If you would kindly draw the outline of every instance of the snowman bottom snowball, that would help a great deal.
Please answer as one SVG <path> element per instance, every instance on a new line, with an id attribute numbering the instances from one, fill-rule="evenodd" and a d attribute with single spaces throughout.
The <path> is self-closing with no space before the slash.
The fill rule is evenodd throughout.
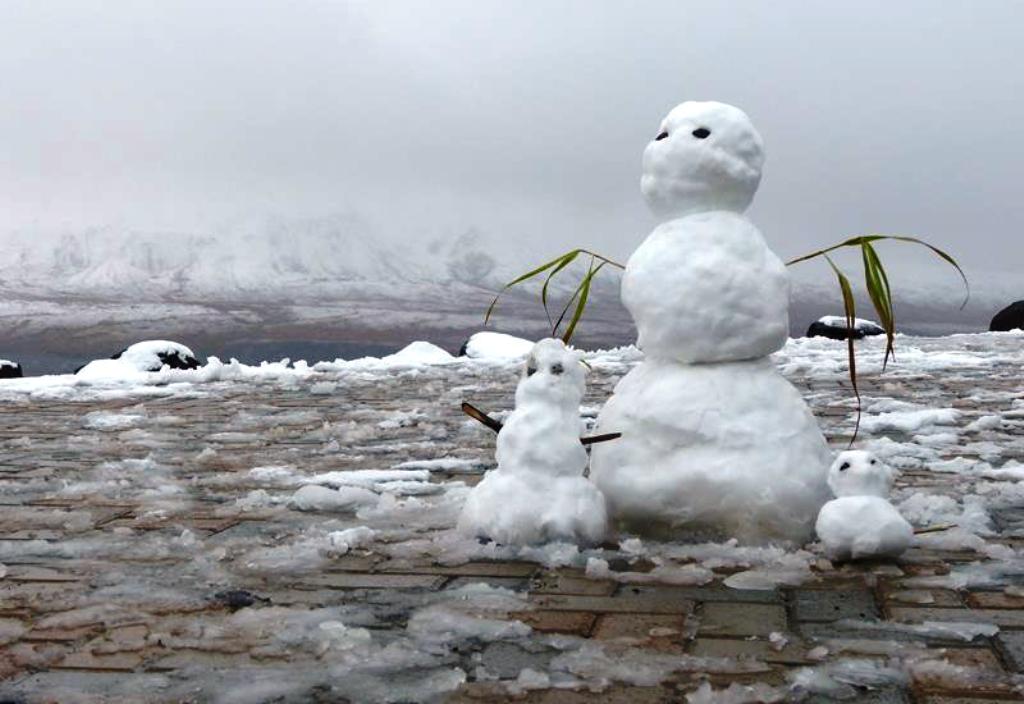
<path id="1" fill-rule="evenodd" d="M 604 496 L 584 477 L 552 477 L 535 473 L 504 473 L 496 470 L 490 472 L 470 493 L 459 521 L 459 530 L 465 534 L 503 544 L 526 545 L 557 541 L 563 541 L 594 545 L 602 541 L 608 528 Z"/>

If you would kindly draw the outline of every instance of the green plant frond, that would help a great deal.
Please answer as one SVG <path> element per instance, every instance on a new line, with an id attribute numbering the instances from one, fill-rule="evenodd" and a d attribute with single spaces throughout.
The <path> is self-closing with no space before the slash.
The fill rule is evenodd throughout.
<path id="1" fill-rule="evenodd" d="M 549 322 L 551 324 L 551 318 L 548 307 L 547 300 L 548 287 L 554 277 L 574 261 L 583 250 L 575 249 L 565 254 L 554 268 L 551 269 L 542 287 L 541 294 L 542 304 Z"/>
<path id="2" fill-rule="evenodd" d="M 576 327 L 584 312 L 589 294 L 591 283 L 594 277 L 606 264 L 605 262 L 599 263 L 595 269 L 593 259 L 592 258 L 589 272 L 580 285 L 578 301 L 571 320 L 562 338 L 564 343 L 569 344 Z"/>
<path id="3" fill-rule="evenodd" d="M 870 299 L 885 332 L 887 344 L 883 361 L 883 372 L 891 355 L 895 359 L 894 343 L 895 329 L 894 313 L 890 286 L 886 273 L 876 252 L 871 244 L 865 241 L 861 245 L 865 276 L 865 285 Z"/>
<path id="4" fill-rule="evenodd" d="M 557 266 L 565 259 L 574 253 L 578 254 L 581 250 L 576 250 L 564 254 L 529 271 L 507 283 L 495 297 L 491 303 L 485 316 L 485 325 L 489 320 L 495 308 L 502 293 L 512 287 L 528 280 L 536 276 L 553 267 Z"/>
<path id="5" fill-rule="evenodd" d="M 822 256 L 844 247 L 861 247 L 865 244 L 883 240 L 893 240 L 917 244 L 927 248 L 939 257 L 954 267 L 962 280 L 965 287 L 965 297 L 959 308 L 964 308 L 969 300 L 970 292 L 969 282 L 964 271 L 953 257 L 941 249 L 916 237 L 891 235 L 867 235 L 850 238 L 832 246 L 786 261 L 787 266 L 806 261 Z"/>
<path id="6" fill-rule="evenodd" d="M 857 382 L 855 349 L 853 333 L 856 314 L 856 306 L 851 284 L 848 278 L 827 254 L 822 255 L 836 274 L 842 294 L 847 327 L 848 356 L 851 385 L 857 402 L 856 411 L 856 424 L 849 444 L 851 448 L 858 435 L 862 410 L 861 398 Z"/>
<path id="7" fill-rule="evenodd" d="M 561 312 L 558 318 L 552 327 L 551 336 L 553 337 L 557 336 L 557 330 L 561 325 L 569 311 L 580 295 L 583 284 L 582 280 L 577 286 L 572 295 L 566 303 Z"/>

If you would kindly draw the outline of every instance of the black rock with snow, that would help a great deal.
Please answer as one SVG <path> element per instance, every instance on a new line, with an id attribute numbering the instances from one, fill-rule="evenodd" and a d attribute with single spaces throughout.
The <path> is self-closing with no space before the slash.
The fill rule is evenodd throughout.
<path id="1" fill-rule="evenodd" d="M 191 349 L 179 343 L 162 340 L 149 340 L 133 344 L 109 358 L 123 363 L 126 369 L 141 372 L 156 372 L 167 366 L 172 369 L 183 370 L 197 369 L 201 366 Z M 76 370 L 76 374 L 101 364 L 110 364 L 110 362 L 94 361 Z"/>
<path id="2" fill-rule="evenodd" d="M 989 330 L 995 332 L 1004 332 L 1016 329 L 1024 330 L 1024 300 L 1014 302 L 997 313 L 992 319 L 990 325 Z"/>
<path id="3" fill-rule="evenodd" d="M 810 325 L 805 337 L 824 337 L 836 340 L 846 340 L 851 334 L 851 330 L 847 328 L 847 322 L 845 317 L 837 316 L 824 316 Z M 852 333 L 853 339 L 861 339 L 868 336 L 885 334 L 885 330 L 875 322 L 857 318 L 854 322 Z"/>
<path id="4" fill-rule="evenodd" d="M 23 371 L 21 366 L 19 363 L 7 360 L 0 360 L 0 379 L 13 378 L 19 378 L 23 377 Z"/>

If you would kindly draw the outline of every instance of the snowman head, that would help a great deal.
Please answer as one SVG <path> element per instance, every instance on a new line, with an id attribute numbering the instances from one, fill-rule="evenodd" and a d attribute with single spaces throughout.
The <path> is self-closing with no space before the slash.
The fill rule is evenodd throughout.
<path id="1" fill-rule="evenodd" d="M 894 471 L 869 452 L 860 450 L 842 452 L 836 458 L 829 471 L 828 484 L 836 497 L 859 496 L 874 496 L 887 498 L 893 485 Z"/>
<path id="2" fill-rule="evenodd" d="M 563 405 L 567 408 L 576 409 L 581 401 L 585 388 L 584 369 L 581 352 L 568 348 L 560 339 L 548 338 L 536 343 L 527 358 L 526 365 L 516 393 L 516 405 L 527 403 L 539 403 Z"/>
<path id="3" fill-rule="evenodd" d="M 696 212 L 715 210 L 744 211 L 749 205 L 759 184 L 764 157 L 762 139 L 745 113 L 737 108 L 723 103 L 688 101 L 676 106 L 662 122 L 657 134 L 644 150 L 641 189 L 649 206 L 655 214 L 666 220 Z"/>

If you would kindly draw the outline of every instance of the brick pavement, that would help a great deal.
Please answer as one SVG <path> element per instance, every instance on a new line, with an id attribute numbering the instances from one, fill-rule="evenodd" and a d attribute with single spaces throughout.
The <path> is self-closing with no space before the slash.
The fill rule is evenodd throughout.
<path id="1" fill-rule="evenodd" d="M 520 602 L 488 611 L 487 618 L 527 624 L 529 637 L 469 638 L 425 667 L 405 665 L 384 676 L 401 700 L 403 688 L 456 667 L 466 681 L 442 698 L 454 702 L 679 702 L 702 687 L 750 686 L 754 701 L 759 687 L 791 687 L 793 672 L 827 669 L 840 680 L 859 663 L 895 672 L 855 691 L 855 701 L 945 704 L 1019 700 L 1024 660 L 1024 590 L 1019 573 L 999 583 L 951 585 L 933 580 L 964 564 L 986 565 L 992 545 L 1019 548 L 1024 512 L 1008 507 L 983 551 L 916 548 L 897 564 L 832 565 L 817 559 L 806 582 L 764 590 L 731 590 L 721 582 L 736 567 L 717 570 L 707 584 L 627 583 L 615 574 L 649 575 L 655 564 L 628 554 L 611 560 L 608 578 L 589 578 L 580 565 L 547 568 L 533 561 L 476 559 L 441 565 L 435 555 L 401 547 L 432 536 L 429 521 L 411 532 L 378 529 L 375 541 L 337 554 L 319 544 L 315 569 L 294 569 L 302 542 L 288 542 L 323 525 L 355 525 L 354 511 L 297 511 L 286 502 L 296 486 L 275 481 L 273 467 L 299 467 L 305 473 L 393 468 L 410 461 L 457 457 L 467 463 L 431 473 L 430 484 L 473 483 L 490 463 L 494 440 L 457 413 L 464 395 L 488 410 L 508 408 L 516 378 L 507 371 L 480 369 L 460 372 L 346 376 L 330 393 L 314 392 L 320 377 L 285 383 L 221 383 L 198 386 L 192 394 L 91 401 L 45 400 L 6 404 L 0 429 L 0 560 L 7 570 L 0 582 L 0 694 L 11 701 L 214 701 L 210 677 L 244 675 L 264 688 L 245 701 L 358 701 L 361 678 L 312 674 L 342 663 L 335 652 L 311 647 L 303 632 L 282 640 L 303 613 L 335 613 L 397 649 L 411 629 L 410 616 L 441 595 L 481 583 L 519 595 Z M 1016 390 L 1016 368 L 971 377 L 970 382 L 910 375 L 862 380 L 865 397 L 921 398 L 962 409 L 958 429 L 1005 406 Z M 838 446 L 850 431 L 848 391 L 843 381 L 794 377 Z M 558 666 L 560 637 L 592 642 L 609 661 L 625 663 L 633 675 L 596 686 L 587 665 Z M 957 474 L 905 471 L 900 485 L 956 496 L 964 492 Z M 599 406 L 622 369 L 592 373 L 587 405 Z M 918 626 L 930 622 L 998 625 L 971 638 Z M 544 679 L 552 666 L 577 674 L 586 687 L 550 688 Z M 984 441 L 1011 447 L 1011 433 L 975 431 L 976 448 L 956 452 L 985 454 Z M 272 687 L 286 673 L 304 673 L 283 690 Z M 644 662 L 662 674 L 643 682 Z M 275 554 L 279 544 L 297 546 Z"/>

